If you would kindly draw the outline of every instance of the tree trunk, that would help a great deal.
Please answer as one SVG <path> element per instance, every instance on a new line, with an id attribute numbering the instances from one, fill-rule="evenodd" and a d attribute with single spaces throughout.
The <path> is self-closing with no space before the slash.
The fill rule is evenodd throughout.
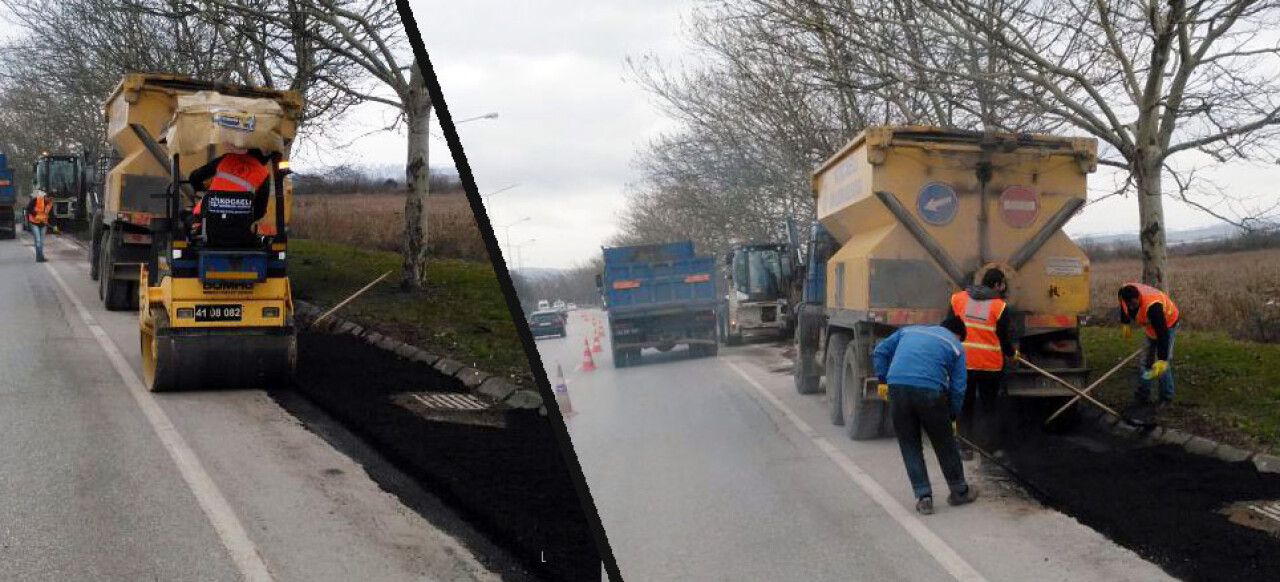
<path id="1" fill-rule="evenodd" d="M 429 121 L 432 104 L 419 68 L 416 64 L 412 67 L 409 91 L 404 103 L 409 135 L 406 180 L 405 228 L 403 242 L 403 267 L 401 288 L 405 290 L 420 289 L 425 281 L 425 277 L 428 242 L 428 208 L 429 176 L 428 155 Z"/>
<path id="2" fill-rule="evenodd" d="M 1159 164 L 1144 163 L 1140 161 L 1134 164 L 1134 176 L 1137 185 L 1141 231 L 1140 236 L 1142 255 L 1142 282 L 1158 288 L 1167 290 L 1166 267 L 1167 256 L 1166 233 L 1162 204 L 1161 171 Z"/>

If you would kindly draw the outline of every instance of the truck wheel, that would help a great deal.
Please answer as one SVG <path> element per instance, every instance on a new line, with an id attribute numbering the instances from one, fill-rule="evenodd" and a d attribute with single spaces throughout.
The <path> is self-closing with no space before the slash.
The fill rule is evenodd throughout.
<path id="1" fill-rule="evenodd" d="M 743 340 L 743 336 L 740 334 L 727 334 L 725 344 L 732 346 L 737 346 L 742 344 Z"/>
<path id="2" fill-rule="evenodd" d="M 102 240 L 103 236 L 102 229 L 102 223 L 100 215 L 95 214 L 92 220 L 89 233 L 92 238 L 91 251 L 89 255 L 90 271 L 90 278 L 95 281 L 99 280 L 101 263 Z"/>
<path id="3" fill-rule="evenodd" d="M 801 394 L 813 394 L 819 392 L 821 377 L 817 370 L 817 363 L 815 359 L 820 330 L 815 321 L 806 323 L 805 318 L 800 315 L 797 319 L 799 323 L 794 336 L 795 358 L 795 363 L 793 367 L 793 376 L 797 392 Z"/>
<path id="4" fill-rule="evenodd" d="M 107 310 L 112 311 L 124 311 L 130 309 L 137 300 L 136 289 L 133 289 L 130 281 L 114 279 L 112 275 L 114 271 L 113 267 L 115 255 L 115 238 L 109 230 L 104 239 L 102 249 L 103 260 L 100 274 L 100 295 Z"/>
<path id="5" fill-rule="evenodd" d="M 827 373 L 826 392 L 829 403 L 829 416 L 832 424 L 839 426 L 844 424 L 843 395 L 843 378 L 845 371 L 844 359 L 851 338 L 845 333 L 839 332 L 830 334 L 826 351 L 826 369 Z"/>
<path id="6" fill-rule="evenodd" d="M 612 355 L 613 363 L 615 368 L 625 368 L 627 365 L 627 357 L 626 350 L 612 350 Z"/>
<path id="7" fill-rule="evenodd" d="M 719 344 L 715 343 L 707 346 L 705 346 L 705 355 L 709 357 L 716 357 L 718 354 Z"/>
<path id="8" fill-rule="evenodd" d="M 858 342 L 851 342 L 847 345 L 843 360 L 843 371 L 841 375 L 842 401 L 846 432 L 852 440 L 870 440 L 880 435 L 884 405 L 880 400 L 863 399 L 863 389 L 867 375 Z"/>

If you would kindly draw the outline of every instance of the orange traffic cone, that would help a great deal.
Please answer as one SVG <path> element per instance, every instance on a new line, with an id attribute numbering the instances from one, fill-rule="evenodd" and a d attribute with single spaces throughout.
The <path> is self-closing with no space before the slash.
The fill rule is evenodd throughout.
<path id="1" fill-rule="evenodd" d="M 566 382 L 564 378 L 561 365 L 557 363 L 557 379 L 553 390 L 555 399 L 562 416 L 566 418 L 576 414 L 570 399 Z"/>
<path id="2" fill-rule="evenodd" d="M 601 351 L 600 339 L 600 335 L 597 333 L 594 339 L 591 352 L 596 353 L 600 353 Z"/>
<path id="3" fill-rule="evenodd" d="M 592 353 L 590 348 L 589 341 L 584 338 L 584 344 L 583 361 L 580 368 L 584 371 L 595 371 L 595 366 L 591 353 Z"/>

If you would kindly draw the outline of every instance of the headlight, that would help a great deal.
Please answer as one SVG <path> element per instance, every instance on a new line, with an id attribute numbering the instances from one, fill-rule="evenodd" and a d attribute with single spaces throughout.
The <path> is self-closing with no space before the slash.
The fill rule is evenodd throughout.
<path id="1" fill-rule="evenodd" d="M 194 318 L 194 308 L 179 308 L 176 312 L 178 318 L 188 318 L 186 319 Z"/>
<path id="2" fill-rule="evenodd" d="M 263 307 L 261 311 L 262 317 L 269 319 L 278 318 L 280 315 L 280 308 L 276 307 Z"/>

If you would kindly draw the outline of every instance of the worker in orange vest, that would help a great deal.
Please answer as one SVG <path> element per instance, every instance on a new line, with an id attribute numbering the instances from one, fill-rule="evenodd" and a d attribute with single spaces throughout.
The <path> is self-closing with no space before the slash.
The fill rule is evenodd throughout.
<path id="1" fill-rule="evenodd" d="M 1016 359 L 1016 349 L 1011 337 L 1011 322 L 1004 297 L 1007 291 L 1007 282 L 1003 273 L 996 268 L 985 273 L 981 285 L 972 285 L 951 295 L 951 315 L 964 321 L 968 336 L 963 343 L 966 352 L 967 386 L 959 426 L 964 428 L 963 434 L 968 440 L 988 449 L 997 449 L 999 445 L 992 435 L 1001 425 L 998 402 L 1003 381 L 1006 358 Z M 973 459 L 973 450 L 962 442 L 961 453 L 965 460 Z M 981 408 L 981 419 L 975 424 L 975 408 Z"/>
<path id="2" fill-rule="evenodd" d="M 1143 327 L 1147 338 L 1146 350 L 1142 366 L 1143 370 L 1135 396 L 1135 404 L 1145 405 L 1150 403 L 1150 384 L 1157 381 L 1159 385 L 1159 403 L 1164 404 L 1171 402 L 1174 396 L 1174 383 L 1172 370 L 1169 366 L 1179 319 L 1179 310 L 1168 294 L 1154 287 L 1132 281 L 1122 286 L 1118 292 L 1123 336 L 1128 339 L 1132 333 L 1129 324 L 1134 323 Z"/>
<path id="3" fill-rule="evenodd" d="M 202 191 L 244 192 L 253 194 L 252 212 L 254 220 L 261 220 L 266 212 L 270 189 L 268 181 L 272 157 L 259 150 L 228 147 L 228 153 L 217 157 L 189 174 L 188 181 Z M 204 200 L 202 196 L 195 204 L 192 210 L 192 234 L 197 233 L 200 229 Z M 275 224 L 259 223 L 258 234 L 267 235 L 275 234 Z M 282 175 L 276 174 L 276 191 L 283 188 Z"/>
<path id="4" fill-rule="evenodd" d="M 26 208 L 27 221 L 30 226 L 34 241 L 37 262 L 46 262 L 43 251 L 44 236 L 48 225 L 54 202 L 42 191 L 36 189 Z"/>

